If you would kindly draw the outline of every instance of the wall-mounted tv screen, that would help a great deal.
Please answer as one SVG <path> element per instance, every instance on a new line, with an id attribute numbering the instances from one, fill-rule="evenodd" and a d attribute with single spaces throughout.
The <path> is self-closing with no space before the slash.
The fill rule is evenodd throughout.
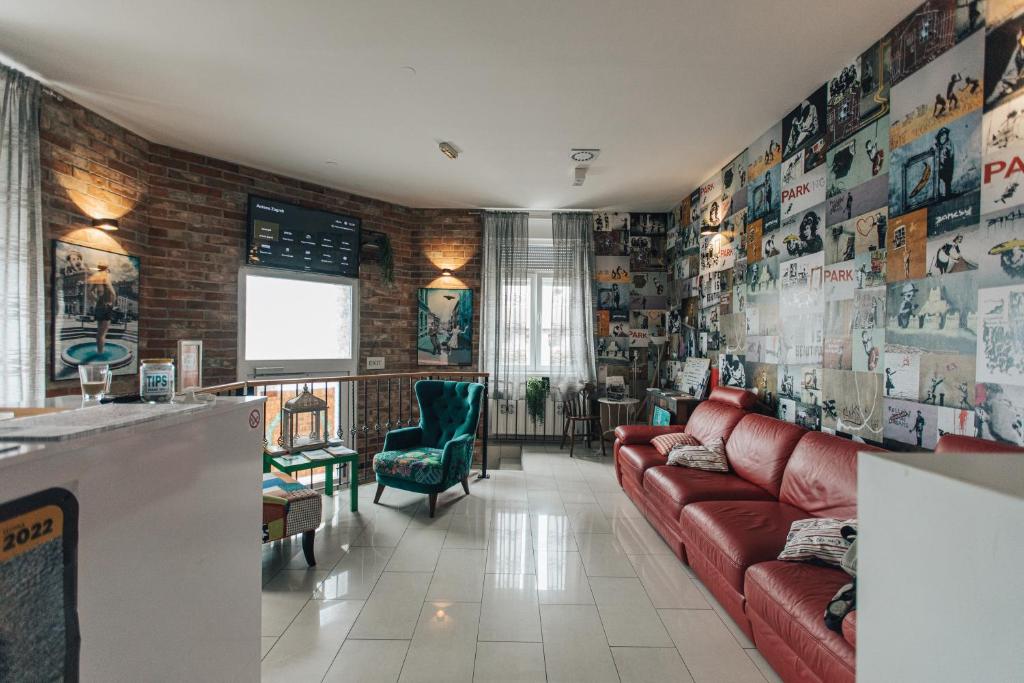
<path id="1" fill-rule="evenodd" d="M 250 195 L 248 206 L 247 263 L 255 265 L 357 278 L 358 272 L 361 222 L 359 218 L 298 206 L 290 203 Z"/>

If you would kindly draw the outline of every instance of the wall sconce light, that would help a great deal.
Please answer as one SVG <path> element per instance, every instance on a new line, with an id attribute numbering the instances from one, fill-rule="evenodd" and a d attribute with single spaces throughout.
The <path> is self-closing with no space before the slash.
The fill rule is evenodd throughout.
<path id="1" fill-rule="evenodd" d="M 450 268 L 443 268 L 441 272 L 441 275 L 447 277 L 451 277 L 454 275 L 454 271 Z"/>
<path id="2" fill-rule="evenodd" d="M 95 218 L 90 221 L 92 227 L 111 232 L 119 230 L 119 223 L 117 219 L 107 218 Z"/>
<path id="3" fill-rule="evenodd" d="M 700 234 L 702 236 L 709 236 L 718 234 L 718 231 L 709 226 L 710 227 L 702 227 Z"/>

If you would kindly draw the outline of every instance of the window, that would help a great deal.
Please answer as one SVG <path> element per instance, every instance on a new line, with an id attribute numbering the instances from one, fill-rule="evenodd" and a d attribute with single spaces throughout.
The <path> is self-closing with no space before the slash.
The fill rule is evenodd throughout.
<path id="1" fill-rule="evenodd" d="M 556 286 L 554 280 L 554 256 L 552 241 L 546 238 L 531 238 L 527 283 L 523 286 L 514 288 L 508 306 L 519 308 L 522 315 L 512 315 L 509 319 L 525 321 L 523 325 L 512 327 L 509 343 L 513 346 L 512 357 L 517 364 L 525 365 L 529 373 L 547 373 L 560 362 L 562 354 L 567 352 L 567 341 L 563 344 L 558 311 L 563 310 L 564 297 L 568 296 L 567 288 Z"/>
<path id="2" fill-rule="evenodd" d="M 355 328 L 357 294 L 355 281 L 343 278 L 291 273 L 279 273 L 246 268 L 240 272 L 239 293 L 240 314 L 239 319 L 239 377 L 243 379 L 264 375 L 339 374 L 354 370 L 357 356 Z"/>

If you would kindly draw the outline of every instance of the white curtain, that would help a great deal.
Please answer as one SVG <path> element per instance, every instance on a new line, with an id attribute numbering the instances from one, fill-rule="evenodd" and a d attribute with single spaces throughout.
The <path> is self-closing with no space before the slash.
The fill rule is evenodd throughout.
<path id="1" fill-rule="evenodd" d="M 41 181 L 39 132 L 40 84 L 17 71 L 0 65 L 0 234 L 3 246 L 0 250 L 0 279 L 3 314 L 0 318 L 0 404 L 13 405 L 37 402 L 45 396 L 45 368 L 43 262 L 44 249 L 41 216 Z"/>
<path id="2" fill-rule="evenodd" d="M 596 381 L 596 368 L 594 342 L 593 276 L 594 260 L 592 243 L 593 215 L 588 212 L 552 213 L 552 229 L 555 258 L 554 279 L 554 295 L 549 303 L 552 308 L 552 332 L 550 336 L 552 371 L 551 384 L 564 394 L 588 382 Z"/>
<path id="3" fill-rule="evenodd" d="M 527 264 L 529 255 L 528 214 L 524 212 L 485 212 L 483 216 L 483 251 L 480 370 L 490 373 L 490 395 L 494 398 L 516 400 L 524 396 L 529 348 L 528 332 L 531 322 L 526 319 L 527 307 L 523 299 L 529 292 Z"/>

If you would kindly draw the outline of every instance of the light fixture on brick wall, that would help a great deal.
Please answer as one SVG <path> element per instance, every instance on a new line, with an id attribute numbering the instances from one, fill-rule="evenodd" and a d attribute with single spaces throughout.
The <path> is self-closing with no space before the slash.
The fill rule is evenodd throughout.
<path id="1" fill-rule="evenodd" d="M 119 223 L 117 219 L 109 218 L 95 218 L 91 220 L 91 226 L 102 230 L 111 232 L 119 230 Z"/>
<path id="2" fill-rule="evenodd" d="M 450 268 L 443 268 L 441 272 L 442 276 L 448 277 L 452 277 L 454 275 L 454 271 Z"/>

